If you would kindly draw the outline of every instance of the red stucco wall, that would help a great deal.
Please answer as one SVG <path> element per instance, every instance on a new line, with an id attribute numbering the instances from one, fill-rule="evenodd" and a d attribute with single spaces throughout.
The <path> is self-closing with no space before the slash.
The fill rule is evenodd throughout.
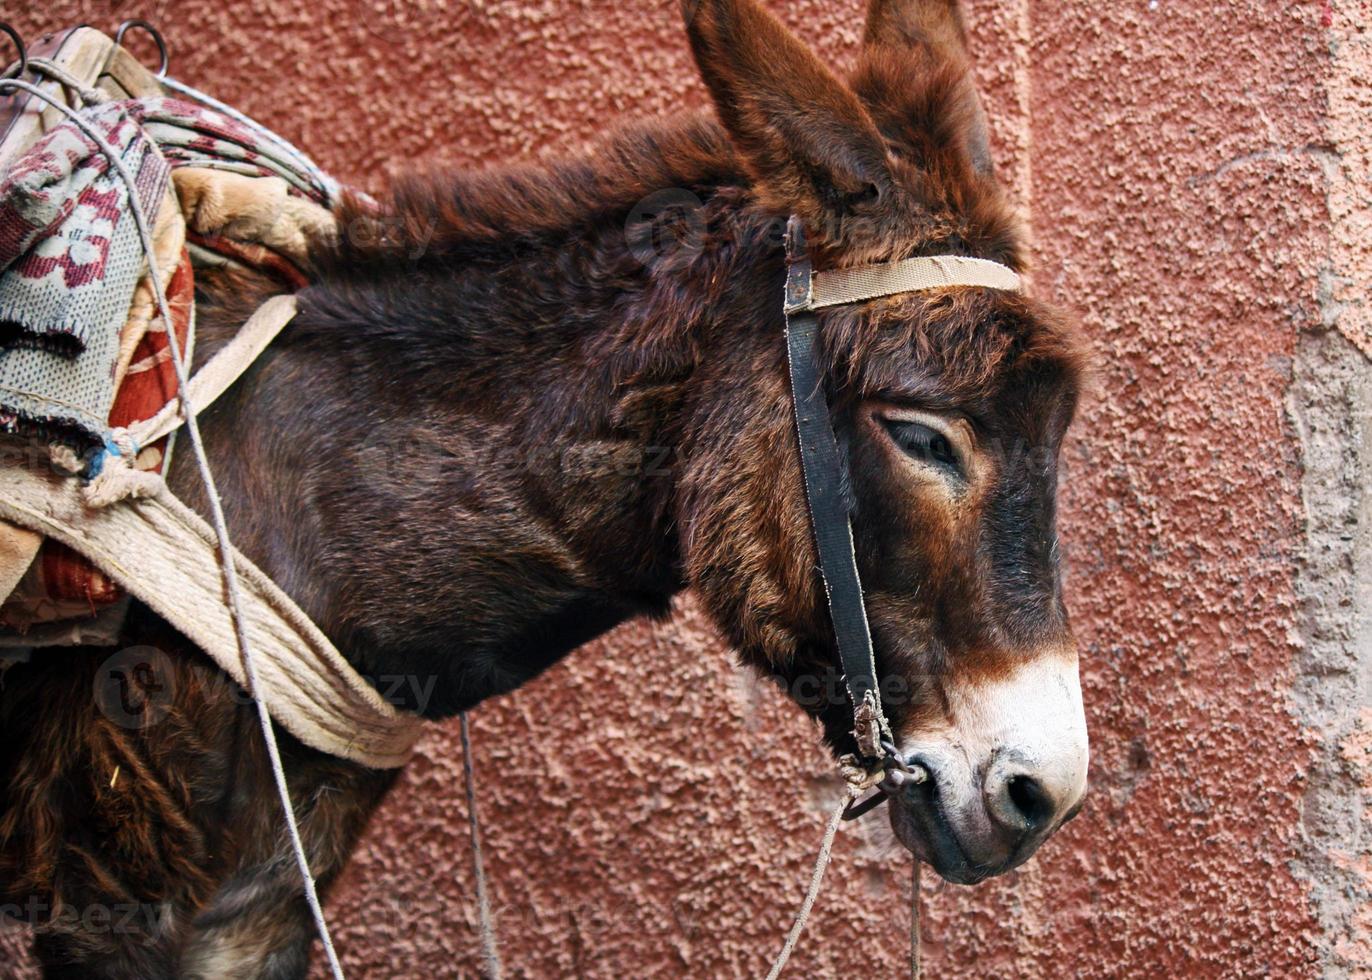
<path id="1" fill-rule="evenodd" d="M 931 976 L 1314 976 L 1325 941 L 1296 872 L 1310 742 L 1289 703 L 1299 643 L 1293 567 L 1300 547 L 1300 456 L 1283 408 L 1299 334 L 1320 318 L 1315 255 L 1326 225 L 1322 78 L 1328 48 L 1322 3 L 974 0 L 969 6 L 1004 173 L 1030 208 L 1036 235 L 1037 289 L 1080 312 L 1100 362 L 1096 389 L 1067 452 L 1064 533 L 1093 742 L 1092 792 L 1086 812 L 1019 872 L 968 891 L 926 883 L 926 939 Z M 761 976 L 787 928 L 837 785 L 812 729 L 776 693 L 745 685 L 687 597 L 668 626 L 633 625 L 585 648 L 529 688 L 477 712 L 474 730 L 494 894 L 510 972 L 530 976 Z M 277 128 L 342 177 L 373 186 L 417 158 L 469 166 L 580 144 L 617 118 L 704 104 L 670 0 L 327 0 L 236 3 L 166 0 L 152 9 L 172 45 L 175 72 Z M 351 976 L 475 976 L 477 946 L 456 726 L 435 730 L 376 820 L 330 909 Z M 908 864 L 878 818 L 845 833 L 791 976 L 900 975 L 908 899 Z M 786 19 L 838 66 L 850 60 L 861 24 L 859 0 L 776 0 Z M 135 8 L 117 0 L 24 1 L 4 11 L 26 34 L 81 19 L 106 28 Z M 0 947 L 16 957 L 0 976 L 26 976 L 13 934 Z"/>

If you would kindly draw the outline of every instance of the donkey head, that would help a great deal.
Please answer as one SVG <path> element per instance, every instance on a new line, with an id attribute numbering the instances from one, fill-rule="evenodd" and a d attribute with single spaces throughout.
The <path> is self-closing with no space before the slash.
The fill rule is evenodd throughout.
<path id="1" fill-rule="evenodd" d="M 827 396 L 847 466 L 846 489 L 884 703 L 902 754 L 926 767 L 931 779 L 894 797 L 890 817 L 901 842 L 950 880 L 970 883 L 1016 866 L 1078 809 L 1086 788 L 1087 740 L 1075 649 L 1062 597 L 1054 513 L 1058 452 L 1077 400 L 1081 358 L 1073 332 L 1060 315 L 1021 294 L 962 287 L 886 298 L 823 311 L 820 327 Z M 697 63 L 750 182 L 750 204 L 759 214 L 796 215 L 806 224 L 811 257 L 821 270 L 923 255 L 965 255 L 1020 266 L 1016 221 L 991 171 L 984 118 L 970 75 L 956 0 L 871 0 L 859 67 L 845 85 L 755 0 L 702 0 L 687 6 L 688 30 Z M 835 751 L 851 751 L 852 708 L 844 694 L 807 520 L 785 383 L 777 293 L 757 300 L 758 323 L 775 325 L 744 430 L 720 433 L 712 449 L 713 483 L 728 482 L 728 496 L 708 494 L 705 478 L 684 489 L 685 558 L 697 590 L 748 659 L 772 673 L 820 720 Z M 784 467 L 772 454 L 788 449 Z"/>

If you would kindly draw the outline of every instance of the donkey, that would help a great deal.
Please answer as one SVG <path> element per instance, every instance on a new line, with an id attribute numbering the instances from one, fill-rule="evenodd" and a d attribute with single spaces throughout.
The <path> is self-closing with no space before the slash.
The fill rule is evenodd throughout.
<path id="1" fill-rule="evenodd" d="M 587 640 L 634 616 L 665 617 L 672 595 L 690 587 L 746 665 L 780 682 L 819 723 L 836 756 L 853 750 L 853 718 L 839 669 L 806 509 L 787 382 L 781 300 L 786 266 L 778 228 L 798 216 L 817 268 L 953 253 L 1021 266 L 1020 231 L 994 175 L 955 0 L 871 0 L 858 68 L 843 82 L 754 0 L 700 0 L 685 9 L 690 45 L 716 111 L 617 131 L 591 154 L 543 166 L 400 178 L 383 206 L 346 204 L 338 243 L 322 245 L 296 321 L 202 423 L 236 542 L 310 614 L 365 677 L 424 677 L 407 706 L 441 719 L 518 687 Z M 844 484 L 886 706 L 901 753 L 931 775 L 892 798 L 889 818 L 900 841 L 947 880 L 969 884 L 1017 866 L 1081 806 L 1088 749 L 1075 650 L 1062 597 L 1054 513 L 1058 450 L 1079 398 L 1083 346 L 1065 316 L 1021 294 L 955 287 L 838 307 L 821 315 L 822 372 L 846 469 Z M 250 705 L 234 684 L 145 609 L 132 609 L 124 641 L 163 650 L 171 676 L 154 725 L 121 726 L 95 708 L 90 691 L 106 649 L 44 654 L 8 670 L 0 697 L 0 907 L 36 923 L 35 949 L 49 977 L 304 977 L 312 931 Z M 321 755 L 286 737 L 283 751 L 309 857 L 327 891 L 394 776 Z M 227 269 L 201 278 L 199 358 L 210 354 L 278 284 Z M 638 219 L 663 193 L 689 205 L 656 237 Z M 174 491 L 203 511 L 199 485 L 183 452 L 170 475 Z M 83 909 L 130 910 L 121 928 L 90 929 Z"/>

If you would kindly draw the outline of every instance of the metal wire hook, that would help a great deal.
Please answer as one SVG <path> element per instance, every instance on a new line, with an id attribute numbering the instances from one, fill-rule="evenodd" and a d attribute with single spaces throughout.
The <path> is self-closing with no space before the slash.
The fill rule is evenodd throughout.
<path id="1" fill-rule="evenodd" d="M 160 59 L 160 64 L 155 76 L 160 79 L 166 77 L 169 66 L 169 56 L 166 44 L 159 30 L 151 23 L 142 19 L 128 19 L 121 23 L 118 27 L 114 38 L 116 45 L 122 45 L 123 39 L 128 30 L 135 28 L 142 29 L 152 38 L 156 45 Z"/>
<path id="2" fill-rule="evenodd" d="M 26 49 L 20 36 L 10 24 L 0 21 L 0 32 L 8 36 L 14 44 L 19 56 L 17 69 L 12 76 L 7 73 L 4 77 L 11 77 L 18 78 L 27 71 L 28 61 Z"/>

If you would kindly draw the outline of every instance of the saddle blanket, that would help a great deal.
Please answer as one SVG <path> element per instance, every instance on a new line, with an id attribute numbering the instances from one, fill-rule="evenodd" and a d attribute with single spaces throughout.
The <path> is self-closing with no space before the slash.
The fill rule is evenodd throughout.
<path id="1" fill-rule="evenodd" d="M 332 188 L 321 181 L 319 169 L 271 132 L 218 109 L 164 94 L 156 78 L 124 60 L 118 87 L 93 67 L 84 81 L 136 98 L 101 98 L 74 105 L 82 123 L 113 148 L 134 179 L 136 198 L 149 224 L 172 324 L 161 323 L 127 187 L 97 142 L 77 123 L 61 117 L 25 145 L 0 144 L 0 436 L 0 465 L 32 465 L 33 448 L 57 442 L 73 450 L 94 475 L 108 449 L 110 430 L 151 418 L 178 392 L 166 332 L 173 329 L 184 352 L 194 345 L 195 266 L 199 260 L 245 265 L 273 274 L 288 292 L 302 286 L 310 243 L 333 235 Z M 86 642 L 117 629 L 125 595 L 102 572 L 57 541 L 39 541 L 27 531 L 0 524 L 0 646 Z M 82 27 L 63 46 L 68 65 L 111 65 L 123 53 L 100 33 Z M 175 435 L 139 449 L 135 467 L 160 473 L 167 463 Z M 43 112 L 42 104 L 14 108 L 15 114 Z M 0 99 L 0 135 L 5 134 L 3 103 Z"/>

